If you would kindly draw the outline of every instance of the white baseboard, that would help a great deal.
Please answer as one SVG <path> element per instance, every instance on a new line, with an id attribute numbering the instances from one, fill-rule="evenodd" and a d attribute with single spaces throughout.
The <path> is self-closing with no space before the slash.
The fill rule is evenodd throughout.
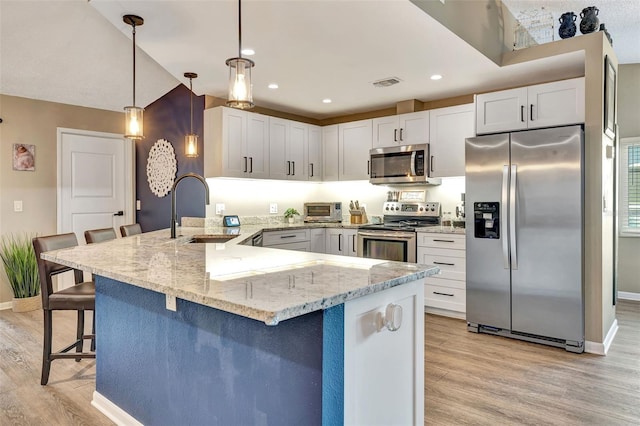
<path id="1" fill-rule="evenodd" d="M 0 310 L 4 310 L 11 309 L 12 307 L 12 302 L 10 301 L 8 302 L 4 302 L 0 303 Z"/>
<path id="2" fill-rule="evenodd" d="M 91 403 L 93 406 L 106 416 L 118 426 L 143 426 L 143 424 L 138 421 L 98 392 L 94 391 Z"/>
<path id="3" fill-rule="evenodd" d="M 618 298 L 620 299 L 629 300 L 640 301 L 640 293 L 628 292 L 618 291 Z"/>
<path id="4" fill-rule="evenodd" d="M 585 341 L 585 352 L 600 355 L 606 355 L 618 330 L 618 323 L 616 318 L 610 328 L 603 342 L 601 343 L 597 342 Z"/>

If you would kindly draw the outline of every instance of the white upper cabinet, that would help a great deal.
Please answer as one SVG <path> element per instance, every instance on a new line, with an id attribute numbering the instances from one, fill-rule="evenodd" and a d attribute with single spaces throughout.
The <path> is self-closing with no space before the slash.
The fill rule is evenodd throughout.
<path id="1" fill-rule="evenodd" d="M 338 143 L 339 153 L 338 157 L 339 173 L 339 180 L 362 180 L 369 179 L 369 152 L 372 147 L 372 120 L 369 119 L 341 124 L 338 125 Z"/>
<path id="2" fill-rule="evenodd" d="M 431 172 L 433 177 L 465 176 L 465 139 L 475 136 L 475 112 L 474 103 L 430 110 L 430 152 Z"/>
<path id="3" fill-rule="evenodd" d="M 328 181 L 335 181 L 339 180 L 339 169 L 338 165 L 339 151 L 339 132 L 338 125 L 330 125 L 322 127 L 323 153 L 323 180 Z"/>
<path id="4" fill-rule="evenodd" d="M 270 176 L 273 179 L 290 180 L 307 180 L 306 169 L 306 156 L 308 140 L 308 129 L 306 124 L 278 118 L 271 117 L 269 127 L 269 133 L 270 147 L 269 152 Z"/>
<path id="5" fill-rule="evenodd" d="M 217 107 L 204 110 L 204 172 L 206 177 L 215 177 L 220 176 L 235 177 L 269 178 L 268 154 L 269 148 L 269 117 L 262 115 L 225 107 Z"/>
<path id="6" fill-rule="evenodd" d="M 491 133 L 583 123 L 585 118 L 585 95 L 584 78 L 576 78 L 567 80 L 496 92 L 481 94 L 476 97 L 476 127 L 477 134 Z"/>
<path id="7" fill-rule="evenodd" d="M 308 147 L 307 176 L 309 181 L 321 181 L 323 178 L 323 145 L 322 128 L 318 126 L 308 125 Z"/>
<path id="8" fill-rule="evenodd" d="M 429 111 L 420 111 L 416 112 L 377 118 L 372 120 L 373 132 L 373 148 L 429 143 Z"/>

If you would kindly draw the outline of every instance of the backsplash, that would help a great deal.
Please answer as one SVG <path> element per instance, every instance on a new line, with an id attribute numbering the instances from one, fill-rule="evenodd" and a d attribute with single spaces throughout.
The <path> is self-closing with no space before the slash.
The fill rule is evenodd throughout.
<path id="1" fill-rule="evenodd" d="M 388 190 L 409 190 L 424 189 L 427 194 L 427 201 L 437 201 L 441 203 L 442 212 L 455 212 L 455 206 L 460 203 L 460 195 L 464 190 L 464 177 L 442 178 L 442 184 L 438 186 L 394 186 L 372 185 L 367 181 L 349 181 L 316 183 L 287 181 L 216 178 L 207 179 L 210 189 L 210 203 L 206 208 L 206 217 L 220 220 L 221 216 L 215 214 L 216 204 L 222 203 L 226 206 L 223 214 L 235 214 L 243 217 L 243 223 L 279 223 L 283 221 L 283 212 L 291 206 L 303 214 L 303 203 L 313 201 L 342 201 L 343 211 L 348 218 L 349 201 L 357 199 L 361 205 L 365 205 L 368 215 L 382 215 L 382 205 L 386 200 Z M 270 203 L 278 203 L 278 213 L 269 214 Z"/>

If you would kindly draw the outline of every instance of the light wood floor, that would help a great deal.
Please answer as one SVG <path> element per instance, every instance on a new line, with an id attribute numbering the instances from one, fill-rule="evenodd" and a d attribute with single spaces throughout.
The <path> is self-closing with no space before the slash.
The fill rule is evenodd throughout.
<path id="1" fill-rule="evenodd" d="M 425 424 L 430 425 L 547 425 L 640 425 L 640 302 L 619 301 L 617 315 L 620 328 L 607 357 L 584 354 L 571 354 L 559 349 L 498 337 L 467 332 L 465 321 L 430 315 L 425 317 Z M 48 386 L 40 386 L 42 338 L 42 315 L 41 311 L 19 314 L 6 310 L 0 312 L 0 425 L 112 425 L 110 421 L 90 405 L 95 385 L 95 360 L 72 361 L 58 360 L 52 364 L 50 380 Z M 55 336 L 74 336 L 74 315 L 58 311 L 54 314 Z M 54 341 L 54 348 L 62 347 L 64 340 Z"/>

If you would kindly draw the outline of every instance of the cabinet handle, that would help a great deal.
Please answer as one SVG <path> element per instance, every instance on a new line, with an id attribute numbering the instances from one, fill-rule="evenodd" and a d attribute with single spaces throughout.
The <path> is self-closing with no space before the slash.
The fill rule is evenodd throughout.
<path id="1" fill-rule="evenodd" d="M 342 234 L 339 234 L 338 237 L 338 251 L 341 252 L 342 250 Z"/>
<path id="2" fill-rule="evenodd" d="M 438 262 L 434 261 L 433 264 L 439 265 L 454 266 L 456 265 L 453 263 Z"/>
<path id="3" fill-rule="evenodd" d="M 434 161 L 434 157 L 432 154 L 430 157 L 430 172 L 433 172 L 434 170 L 434 165 L 433 167 Z"/>
<path id="4" fill-rule="evenodd" d="M 450 293 L 445 293 L 433 291 L 433 294 L 452 297 L 455 295 Z"/>
<path id="5" fill-rule="evenodd" d="M 290 162 L 292 163 L 292 175 L 295 176 L 295 161 Z"/>
<path id="6" fill-rule="evenodd" d="M 291 175 L 291 161 L 287 161 L 287 174 L 288 176 Z"/>
<path id="7" fill-rule="evenodd" d="M 400 132 L 399 137 L 400 135 L 400 141 L 403 141 L 403 128 L 400 128 Z"/>
<path id="8" fill-rule="evenodd" d="M 124 211 L 121 210 L 113 214 L 113 216 L 124 216 Z"/>
<path id="9" fill-rule="evenodd" d="M 352 252 L 355 253 L 356 253 L 356 235 L 354 235 L 356 234 L 352 235 Z"/>
<path id="10" fill-rule="evenodd" d="M 249 157 L 250 166 L 249 173 L 252 173 L 253 171 L 253 158 L 251 157 Z"/>
<path id="11" fill-rule="evenodd" d="M 394 129 L 394 142 L 397 142 L 397 129 Z"/>
<path id="12" fill-rule="evenodd" d="M 449 240 L 437 239 L 432 240 L 435 242 L 444 242 L 453 243 L 456 241 L 452 240 Z"/>
<path id="13" fill-rule="evenodd" d="M 530 104 L 530 121 L 534 121 L 533 117 L 533 113 L 534 105 L 532 104 Z"/>
<path id="14" fill-rule="evenodd" d="M 279 237 L 282 239 L 293 238 L 294 238 L 297 236 L 295 235 L 284 235 Z"/>
<path id="15" fill-rule="evenodd" d="M 244 161 L 244 171 L 246 174 L 247 170 L 247 157 L 245 157 L 247 156 L 243 157 Z"/>
<path id="16" fill-rule="evenodd" d="M 370 160 L 368 160 L 367 163 L 367 175 L 370 175 Z"/>
<path id="17" fill-rule="evenodd" d="M 310 168 L 310 177 L 314 177 L 313 163 L 311 163 L 309 164 Z"/>
<path id="18" fill-rule="evenodd" d="M 520 112 L 521 118 L 521 122 L 525 122 L 524 115 L 524 105 L 521 105 Z"/>

